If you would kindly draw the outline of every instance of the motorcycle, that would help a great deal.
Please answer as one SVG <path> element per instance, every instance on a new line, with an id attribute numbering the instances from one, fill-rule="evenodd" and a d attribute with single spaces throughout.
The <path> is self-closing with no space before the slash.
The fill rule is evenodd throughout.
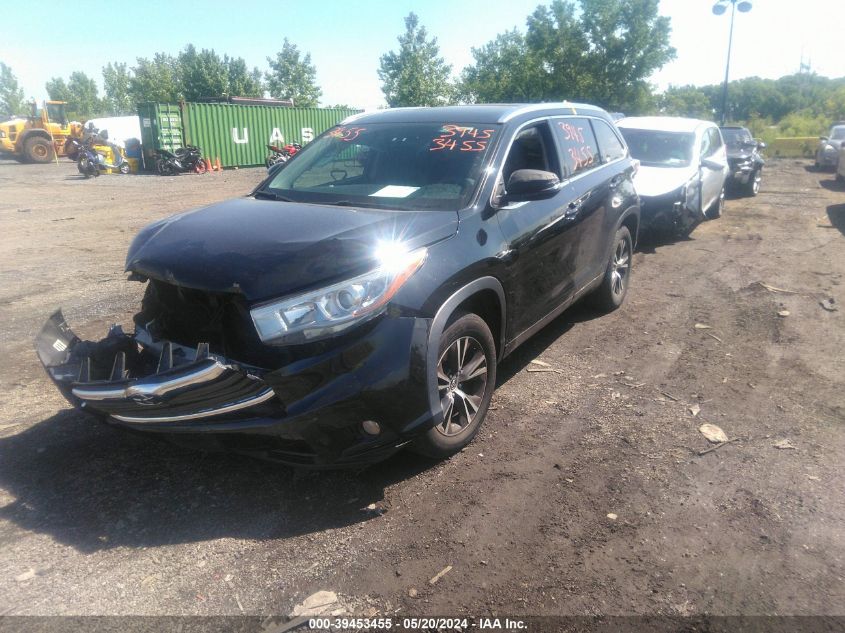
<path id="1" fill-rule="evenodd" d="M 117 147 L 112 147 L 112 152 L 115 157 L 117 164 L 108 163 L 104 155 L 98 152 L 94 143 L 90 142 L 81 145 L 77 152 L 78 159 L 77 164 L 78 171 L 86 178 L 95 177 L 99 176 L 101 170 L 111 169 L 119 171 L 122 175 L 130 173 L 130 165 Z"/>
<path id="2" fill-rule="evenodd" d="M 287 162 L 297 153 L 302 149 L 301 143 L 293 142 L 281 148 L 277 146 L 268 144 L 266 147 L 272 152 L 266 157 L 265 164 L 268 169 L 274 165 Z"/>
<path id="3" fill-rule="evenodd" d="M 83 140 L 76 138 L 69 138 L 65 141 L 64 148 L 64 153 L 71 161 L 76 162 L 80 159 L 80 153 L 84 148 Z"/>
<path id="4" fill-rule="evenodd" d="M 157 150 L 156 169 L 160 175 L 177 175 L 181 173 L 194 172 L 201 175 L 207 171 L 207 166 L 202 156 L 202 152 L 200 148 L 194 146 L 188 145 L 172 152 L 162 149 Z"/>

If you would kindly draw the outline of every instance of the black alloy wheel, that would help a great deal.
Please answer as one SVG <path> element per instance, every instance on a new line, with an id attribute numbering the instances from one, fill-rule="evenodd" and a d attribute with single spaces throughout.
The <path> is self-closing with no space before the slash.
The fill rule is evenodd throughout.
<path id="1" fill-rule="evenodd" d="M 762 176 L 760 169 L 756 169 L 751 175 L 749 181 L 746 185 L 746 194 L 750 197 L 754 197 L 759 193 L 761 184 Z"/>
<path id="2" fill-rule="evenodd" d="M 496 374 L 496 350 L 492 335 L 485 321 L 475 314 L 457 315 L 442 334 L 436 371 L 438 395 L 443 413 L 442 418 L 413 444 L 413 450 L 430 457 L 443 458 L 456 453 L 470 443 L 477 433 L 486 415 L 495 386 Z"/>
<path id="3" fill-rule="evenodd" d="M 627 294 L 632 269 L 633 245 L 630 230 L 623 225 L 616 232 L 611 253 L 601 285 L 593 292 L 592 299 L 594 306 L 600 310 L 607 312 L 615 310 L 622 305 Z"/>

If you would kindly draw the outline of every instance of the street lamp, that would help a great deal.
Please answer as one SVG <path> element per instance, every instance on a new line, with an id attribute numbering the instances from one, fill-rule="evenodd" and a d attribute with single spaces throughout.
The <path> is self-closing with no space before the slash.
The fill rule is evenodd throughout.
<path id="1" fill-rule="evenodd" d="M 725 13 L 729 4 L 731 5 L 731 18 L 729 42 L 722 97 L 721 120 L 721 125 L 725 126 L 727 103 L 727 99 L 728 83 L 733 31 L 734 16 L 737 9 L 743 13 L 749 12 L 752 7 L 752 3 L 747 0 L 719 0 L 713 5 L 712 10 L 715 15 L 721 15 Z"/>

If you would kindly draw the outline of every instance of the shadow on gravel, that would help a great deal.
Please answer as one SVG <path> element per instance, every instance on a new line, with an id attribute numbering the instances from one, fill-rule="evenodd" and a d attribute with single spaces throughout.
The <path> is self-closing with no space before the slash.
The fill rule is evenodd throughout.
<path id="1" fill-rule="evenodd" d="M 437 463 L 404 451 L 379 466 L 361 471 L 302 471 L 237 455 L 193 452 L 153 438 L 139 436 L 95 421 L 73 411 L 63 411 L 16 435 L 0 439 L 0 486 L 16 499 L 0 509 L 0 517 L 25 530 L 50 535 L 54 540 L 85 552 L 121 547 L 148 547 L 223 538 L 254 539 L 282 539 L 368 521 L 378 515 L 365 507 L 383 500 L 385 488 L 432 467 Z"/>
<path id="2" fill-rule="evenodd" d="M 842 204 L 828 206 L 826 210 L 830 223 L 844 235 L 845 235 L 845 203 L 840 203 Z"/>
<path id="3" fill-rule="evenodd" d="M 601 317 L 606 313 L 595 310 L 587 302 L 580 302 L 564 312 L 545 327 L 530 338 L 505 359 L 501 363 L 497 369 L 497 388 L 501 387 L 522 370 L 534 359 L 538 357 L 559 338 L 564 335 L 577 324 Z"/>
<path id="4" fill-rule="evenodd" d="M 845 192 L 845 182 L 839 181 L 834 178 L 820 180 L 819 183 L 820 185 L 827 190 L 835 192 Z"/>
<path id="5" fill-rule="evenodd" d="M 658 248 L 684 242 L 691 242 L 695 241 L 692 236 L 680 237 L 675 235 L 670 231 L 664 231 L 654 230 L 640 235 L 635 251 L 647 254 L 655 254 Z"/>

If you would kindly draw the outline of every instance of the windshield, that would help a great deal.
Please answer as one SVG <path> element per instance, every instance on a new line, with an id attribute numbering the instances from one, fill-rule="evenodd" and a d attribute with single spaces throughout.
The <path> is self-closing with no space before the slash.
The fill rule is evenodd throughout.
<path id="1" fill-rule="evenodd" d="M 46 105 L 48 117 L 51 122 L 58 123 L 63 126 L 67 124 L 67 121 L 65 113 L 64 104 L 47 103 Z"/>
<path id="2" fill-rule="evenodd" d="M 728 146 L 737 147 L 753 140 L 749 131 L 743 128 L 721 128 L 721 132 L 725 142 Z"/>
<path id="3" fill-rule="evenodd" d="M 695 138 L 694 133 L 669 132 L 657 130 L 645 130 L 626 128 L 619 128 L 623 135 L 628 145 L 633 158 L 640 160 L 641 164 L 648 166 L 673 167 L 680 167 L 687 166 L 691 163 Z"/>
<path id="4" fill-rule="evenodd" d="M 456 123 L 385 123 L 375 124 L 337 126 L 304 148 L 301 154 L 284 167 L 262 190 L 298 202 L 379 207 L 410 210 L 425 209 L 457 210 L 467 205 L 480 180 L 483 164 L 499 132 L 499 126 L 494 124 Z"/>
<path id="5" fill-rule="evenodd" d="M 832 128 L 831 135 L 831 139 L 836 140 L 841 140 L 845 139 L 845 126 L 840 127 L 836 127 Z"/>

